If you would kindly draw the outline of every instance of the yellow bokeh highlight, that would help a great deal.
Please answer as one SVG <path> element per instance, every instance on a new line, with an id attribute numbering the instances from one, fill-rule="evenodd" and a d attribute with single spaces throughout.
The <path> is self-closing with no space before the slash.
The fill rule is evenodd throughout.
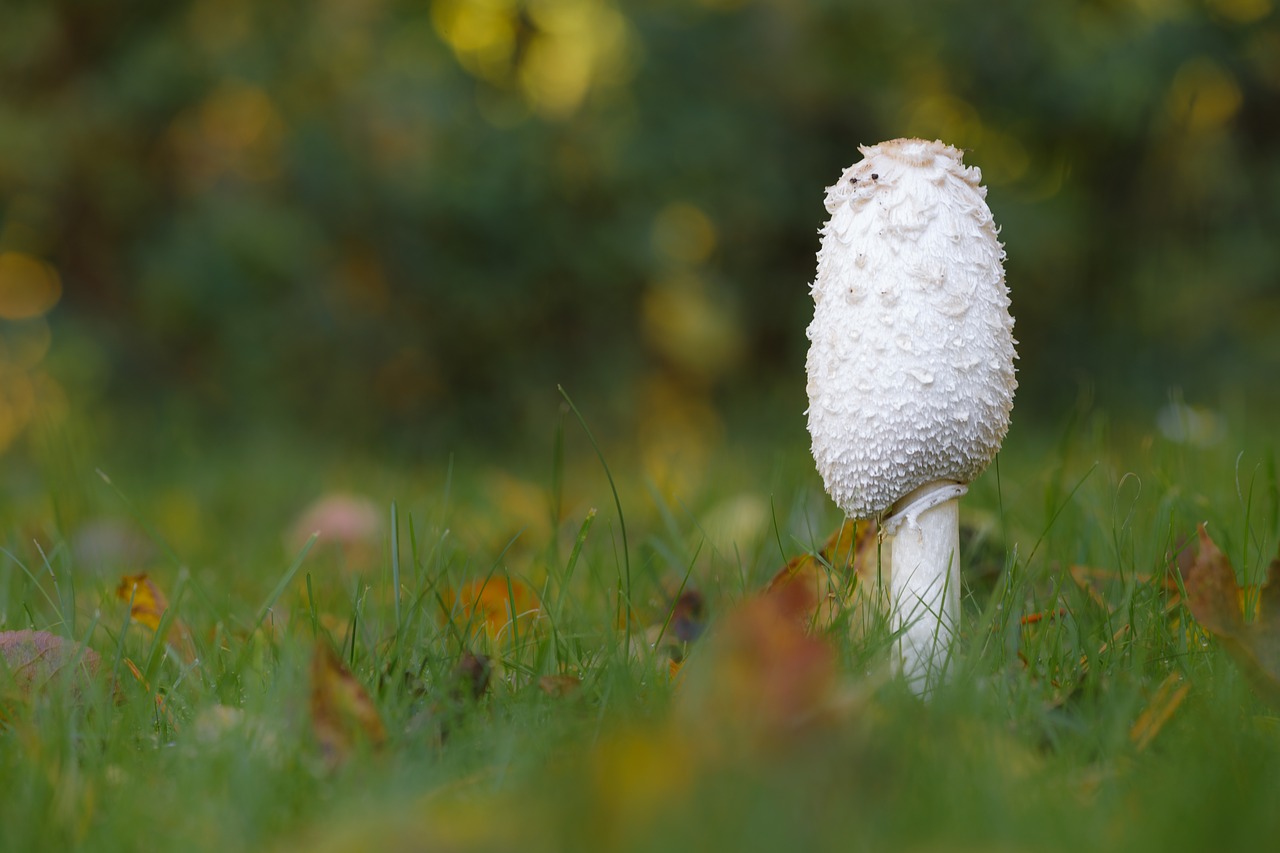
<path id="1" fill-rule="evenodd" d="M 1166 109 L 1173 120 L 1190 131 L 1204 131 L 1216 129 L 1233 118 L 1242 105 L 1242 93 L 1234 77 L 1219 65 L 1206 57 L 1196 57 L 1183 64 L 1175 74 L 1166 99 Z"/>
<path id="2" fill-rule="evenodd" d="M 600 0 L 533 0 L 527 8 L 538 34 L 530 43 L 519 72 L 520 86 L 534 109 L 545 115 L 562 117 L 572 114 L 582 103 L 593 84 L 618 82 L 623 73 L 629 38 L 626 20 L 615 8 Z"/>
<path id="3" fill-rule="evenodd" d="M 699 208 L 686 202 L 674 202 L 665 206 L 654 219 L 651 235 L 653 246 L 664 259 L 678 263 L 691 264 L 702 262 L 708 258 L 716 246 L 717 236 L 715 227 L 708 216 Z"/>
<path id="4" fill-rule="evenodd" d="M 1237 24 L 1247 24 L 1256 22 L 1268 16 L 1272 10 L 1272 0 L 1206 0 L 1207 7 L 1214 13 L 1220 17 Z"/>
<path id="5" fill-rule="evenodd" d="M 0 254 L 0 318 L 11 320 L 22 320 L 42 316 L 55 306 L 61 297 L 62 289 L 60 277 L 53 267 L 39 259 L 21 252 L 7 251 Z"/>
<path id="6" fill-rule="evenodd" d="M 517 93 L 530 110 L 545 118 L 564 119 L 577 112 L 593 89 L 625 82 L 631 71 L 631 34 L 625 17 L 607 0 L 460 0 L 439 0 L 432 7 L 432 24 L 464 68 L 479 79 Z M 523 117 L 516 110 L 495 108 L 500 102 L 481 100 L 482 113 L 498 126 L 506 127 Z"/>
<path id="7" fill-rule="evenodd" d="M 670 500 L 694 493 L 701 487 L 714 450 L 723 439 L 724 424 L 702 388 L 692 388 L 671 375 L 658 373 L 642 380 L 637 395 L 637 432 L 642 470 L 664 499 Z"/>
<path id="8" fill-rule="evenodd" d="M 980 165 L 985 183 L 996 185 L 1010 183 L 1026 176 L 1031 164 L 1030 154 L 1017 136 L 983 122 L 976 108 L 966 101 L 944 92 L 930 92 L 915 100 L 908 108 L 904 120 L 905 135 L 940 140 L 974 154 L 965 160 L 972 165 Z"/>
<path id="9" fill-rule="evenodd" d="M 283 121 L 271 97 L 260 87 L 238 80 L 228 80 L 217 86 L 196 106 L 179 117 L 169 129 L 169 140 L 178 157 L 184 177 L 191 188 L 198 190 L 226 176 L 254 182 L 264 182 L 276 177 L 279 171 L 279 157 L 285 130 Z"/>
<path id="10" fill-rule="evenodd" d="M 905 123 L 906 135 L 922 138 L 936 138 L 963 149 L 971 148 L 982 139 L 983 125 L 977 110 L 968 102 L 944 92 L 930 92 L 917 99 L 910 105 Z"/>
<path id="11" fill-rule="evenodd" d="M 432 6 L 431 15 L 433 24 L 440 35 L 449 45 L 464 68 L 476 76 L 491 82 L 500 82 L 508 75 L 516 43 L 516 26 L 518 22 L 518 4 L 512 0 L 437 0 Z"/>
<path id="12" fill-rule="evenodd" d="M 717 379 L 737 362 L 744 348 L 741 320 L 736 304 L 725 294 L 700 277 L 691 273 L 679 273 L 651 284 L 644 293 L 642 307 L 642 332 L 647 343 L 669 363 L 686 375 L 706 381 Z"/>

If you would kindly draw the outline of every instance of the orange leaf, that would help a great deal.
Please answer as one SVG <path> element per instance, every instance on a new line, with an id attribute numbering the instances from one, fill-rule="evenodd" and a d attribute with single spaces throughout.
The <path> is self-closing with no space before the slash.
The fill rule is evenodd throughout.
<path id="1" fill-rule="evenodd" d="M 515 621 L 517 626 L 523 633 L 540 614 L 540 603 L 536 594 L 520 580 L 508 578 L 492 577 L 487 579 L 471 581 L 454 590 L 446 590 L 442 596 L 446 615 L 461 624 L 471 625 L 474 630 L 482 627 L 495 637 Z"/>
<path id="2" fill-rule="evenodd" d="M 381 746 L 386 742 L 387 733 L 380 715 L 364 687 L 343 664 L 327 641 L 320 639 L 316 643 L 312 658 L 311 671 L 310 713 L 313 733 L 329 766 L 336 766 L 346 760 L 360 742 L 376 748 Z"/>
<path id="3" fill-rule="evenodd" d="M 154 631 L 158 630 L 169 604 L 165 595 L 146 573 L 135 575 L 124 575 L 116 589 L 116 595 L 119 600 L 126 602 L 132 602 L 130 614 L 132 619 Z M 189 629 L 180 619 L 174 619 L 171 625 L 170 632 L 174 638 L 174 643 L 184 660 L 191 663 L 195 658 L 195 652 Z"/>
<path id="4" fill-rule="evenodd" d="M 803 598 L 795 601 L 803 621 L 820 626 L 830 625 L 848 601 L 850 592 L 874 587 L 879 566 L 877 524 L 871 520 L 856 521 L 847 519 L 828 540 L 817 555 L 805 554 L 792 559 L 773 578 L 766 589 L 769 595 L 790 587 L 799 589 Z"/>

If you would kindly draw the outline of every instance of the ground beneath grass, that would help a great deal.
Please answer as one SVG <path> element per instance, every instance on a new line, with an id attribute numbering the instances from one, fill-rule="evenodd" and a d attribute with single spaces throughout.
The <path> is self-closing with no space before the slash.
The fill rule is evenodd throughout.
<path id="1" fill-rule="evenodd" d="M 0 849 L 373 850 L 807 850 L 1242 849 L 1269 845 L 1280 826 L 1280 720 L 1231 641 L 1193 619 L 1184 577 L 1203 521 L 1238 581 L 1241 623 L 1265 624 L 1259 587 L 1280 535 L 1280 493 L 1272 449 L 1242 440 L 1197 448 L 1138 430 L 1122 433 L 1095 414 L 1039 442 L 1014 440 L 962 505 L 965 619 L 947 682 L 922 702 L 891 674 L 892 635 L 873 601 L 874 573 L 849 550 L 827 547 L 840 524 L 801 448 L 724 447 L 722 457 L 663 482 L 614 449 L 569 448 L 542 475 L 461 458 L 413 470 L 358 462 L 329 477 L 287 453 L 268 469 L 252 454 L 160 474 L 35 467 L 7 497 L 5 551 L 0 557 L 0 630 L 48 632 L 55 645 L 35 663 L 10 651 L 0 675 Z M 768 589 L 788 561 L 808 585 L 802 597 Z"/>

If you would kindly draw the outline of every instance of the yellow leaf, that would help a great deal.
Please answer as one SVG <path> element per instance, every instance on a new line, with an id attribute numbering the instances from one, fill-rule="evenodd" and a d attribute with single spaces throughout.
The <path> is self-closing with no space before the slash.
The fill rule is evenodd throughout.
<path id="1" fill-rule="evenodd" d="M 154 631 L 159 630 L 163 617 L 169 606 L 166 596 L 146 573 L 135 575 L 124 575 L 116 589 L 116 596 L 120 600 L 131 604 L 130 614 L 132 619 Z M 190 632 L 186 625 L 180 619 L 173 619 L 170 629 L 170 633 L 174 639 L 174 644 L 184 660 L 191 663 L 195 658 L 195 651 Z"/>

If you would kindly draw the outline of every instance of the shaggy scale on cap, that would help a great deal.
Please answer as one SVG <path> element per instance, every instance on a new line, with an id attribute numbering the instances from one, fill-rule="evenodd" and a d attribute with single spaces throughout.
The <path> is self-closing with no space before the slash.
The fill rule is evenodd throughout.
<path id="1" fill-rule="evenodd" d="M 1015 388 L 1013 321 L 1002 263 L 1004 254 L 977 167 L 964 167 L 960 151 L 939 141 L 902 139 L 859 148 L 865 159 L 846 169 L 837 183 L 827 189 L 825 205 L 830 217 L 823 227 L 816 279 L 811 288 L 816 310 L 806 333 L 811 343 L 807 359 L 808 422 L 814 459 L 829 494 L 849 517 L 872 518 L 915 489 L 937 481 L 972 482 L 993 459 L 1007 433 Z"/>

